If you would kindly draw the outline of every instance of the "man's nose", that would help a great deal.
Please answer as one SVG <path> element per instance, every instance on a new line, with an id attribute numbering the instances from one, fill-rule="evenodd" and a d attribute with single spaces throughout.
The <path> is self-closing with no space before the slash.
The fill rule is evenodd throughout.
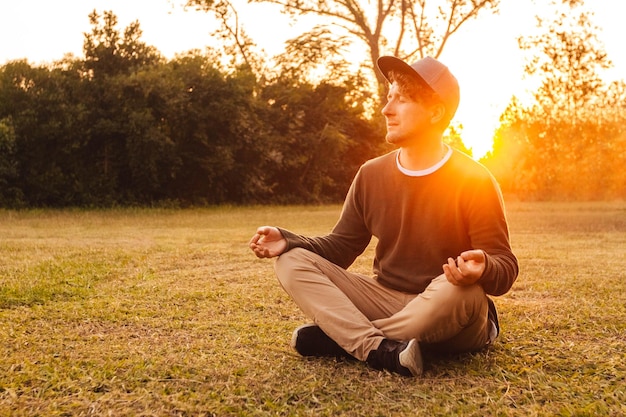
<path id="1" fill-rule="evenodd" d="M 387 101 L 387 102 L 383 107 L 381 111 L 381 113 L 385 116 L 392 113 L 392 110 L 391 101 Z"/>

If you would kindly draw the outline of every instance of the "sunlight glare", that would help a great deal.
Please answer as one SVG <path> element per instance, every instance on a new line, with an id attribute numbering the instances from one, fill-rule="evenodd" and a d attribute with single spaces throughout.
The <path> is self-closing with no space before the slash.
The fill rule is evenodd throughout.
<path id="1" fill-rule="evenodd" d="M 523 58 L 517 44 L 516 38 L 526 27 L 534 25 L 534 15 L 536 11 L 529 8 L 522 2 L 502 2 L 499 15 L 485 15 L 481 19 L 467 22 L 455 36 L 451 38 L 440 58 L 458 78 L 461 91 L 461 101 L 454 120 L 463 125 L 461 137 L 465 145 L 473 150 L 473 158 L 478 159 L 491 150 L 495 131 L 499 124 L 499 119 L 513 96 L 524 90 Z"/>

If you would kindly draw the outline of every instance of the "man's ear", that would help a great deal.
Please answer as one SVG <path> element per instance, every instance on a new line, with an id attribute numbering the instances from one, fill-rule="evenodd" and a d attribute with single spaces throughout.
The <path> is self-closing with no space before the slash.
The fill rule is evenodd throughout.
<path id="1" fill-rule="evenodd" d="M 440 122 L 445 116 L 446 110 L 444 104 L 440 102 L 438 102 L 431 107 L 431 122 L 432 124 L 436 124 Z"/>

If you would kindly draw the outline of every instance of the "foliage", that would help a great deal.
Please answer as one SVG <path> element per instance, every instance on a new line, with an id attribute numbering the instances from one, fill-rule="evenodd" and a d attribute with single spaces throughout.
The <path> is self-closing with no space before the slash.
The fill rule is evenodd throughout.
<path id="1" fill-rule="evenodd" d="M 448 128 L 444 134 L 444 142 L 462 152 L 470 156 L 473 156 L 472 148 L 468 149 L 462 140 L 462 132 L 463 126 L 458 124 L 451 124 Z"/>
<path id="2" fill-rule="evenodd" d="M 117 16 L 111 11 L 107 11 L 100 15 L 94 10 L 89 16 L 89 20 L 92 27 L 91 33 L 85 34 L 84 44 L 85 68 L 89 73 L 90 77 L 100 78 L 122 74 L 127 74 L 138 68 L 157 63 L 160 59 L 159 55 L 155 48 L 147 45 L 140 40 L 142 32 L 138 21 L 132 22 L 125 30 L 123 34 L 117 30 Z"/>
<path id="3" fill-rule="evenodd" d="M 606 199 L 626 197 L 626 176 L 619 166 L 623 166 L 626 147 L 624 81 L 606 85 L 599 74 L 611 64 L 597 37 L 598 28 L 594 26 L 590 12 L 578 11 L 579 3 L 575 1 L 564 6 L 553 2 L 555 20 L 539 21 L 539 34 L 520 38 L 520 45 L 524 50 L 536 52 L 525 69 L 529 75 L 539 77 L 541 84 L 534 94 L 534 103 L 526 107 L 514 99 L 500 120 L 502 124 L 497 134 L 493 152 L 487 159 L 487 165 L 500 175 L 505 189 L 527 198 L 546 199 Z"/>
<path id="4" fill-rule="evenodd" d="M 453 358 L 428 358 L 425 375 L 417 380 L 371 370 L 359 362 L 301 358 L 289 346 L 290 332 L 307 320 L 276 282 L 271 261 L 256 259 L 245 244 L 258 224 L 278 224 L 310 236 L 330 230 L 340 212 L 339 205 L 308 207 L 278 206 L 226 207 L 195 209 L 38 210 L 0 211 L 0 370 L 0 416 L 68 415 L 259 416 L 616 416 L 626 414 L 626 292 L 623 269 L 626 234 L 626 205 L 610 203 L 507 203 L 513 247 L 520 260 L 521 275 L 509 293 L 496 299 L 503 333 L 489 350 Z M 370 247 L 352 268 L 369 275 L 374 247 Z"/>
<path id="5" fill-rule="evenodd" d="M 263 118 L 273 136 L 272 145 L 264 152 L 268 184 L 272 184 L 274 201 L 292 202 L 318 202 L 341 201 L 359 165 L 368 159 L 385 151 L 381 144 L 381 133 L 372 122 L 363 116 L 368 112 L 364 105 L 371 97 L 361 89 L 355 87 L 363 81 L 362 73 L 353 74 L 346 69 L 347 63 L 340 58 L 341 50 L 337 40 L 330 41 L 330 34 L 323 30 L 315 34 L 322 45 L 328 42 L 329 48 L 305 48 L 306 41 L 299 38 L 289 42 L 283 55 L 277 57 L 277 76 L 267 80 L 260 97 L 263 102 L 267 104 Z M 316 81 L 310 79 L 311 69 L 325 66 L 326 72 L 323 79 Z"/>
<path id="6" fill-rule="evenodd" d="M 119 205 L 247 203 L 279 198 L 285 201 L 337 201 L 343 198 L 351 178 L 360 164 L 375 154 L 373 129 L 358 95 L 351 91 L 359 77 L 323 78 L 314 83 L 302 76 L 302 68 L 293 68 L 277 76 L 258 79 L 249 63 L 255 59 L 250 55 L 236 67 L 222 67 L 227 51 L 191 51 L 166 62 L 154 48 L 142 43 L 140 26 L 136 21 L 122 32 L 116 28 L 117 18 L 112 12 L 94 13 L 89 16 L 93 31 L 85 35 L 85 59 L 67 58 L 47 67 L 35 67 L 24 61 L 10 62 L 0 69 L 0 183 L 0 206 L 106 206 Z M 293 48 L 291 55 L 302 53 Z"/>
<path id="7" fill-rule="evenodd" d="M 19 207 L 23 201 L 23 196 L 21 191 L 16 184 L 18 177 L 18 170 L 16 156 L 16 139 L 13 125 L 10 118 L 0 120 L 0 206 L 14 208 Z"/>
<path id="8" fill-rule="evenodd" d="M 320 203 L 341 201 L 360 163 L 392 149 L 384 143 L 384 125 L 376 104 L 376 91 L 367 88 L 369 76 L 346 60 L 352 44 L 352 36 L 321 26 L 288 41 L 284 52 L 268 63 L 239 25 L 235 9 L 229 2 L 193 3 L 214 12 L 223 23 L 219 31 L 224 48 L 185 52 L 168 61 L 142 40 L 138 21 L 119 31 L 114 13 L 90 13 L 91 31 L 85 34 L 84 58 L 67 57 L 48 66 L 34 66 L 25 61 L 11 61 L 0 68 L 0 207 L 105 207 L 121 205 L 192 205 L 266 203 Z M 623 81 L 605 85 L 598 74 L 610 64 L 595 35 L 597 31 L 587 13 L 575 14 L 568 8 L 552 20 L 542 20 L 537 34 L 521 39 L 521 45 L 529 51 L 541 51 L 529 61 L 527 72 L 542 81 L 530 106 L 514 98 L 501 120 L 492 151 L 483 161 L 494 173 L 505 191 L 526 199 L 625 199 L 626 172 L 622 169 L 626 162 L 626 86 Z M 462 142 L 462 125 L 452 126 L 443 140 L 471 155 Z M 470 15 L 470 3 L 456 2 L 455 27 Z M 475 13 L 488 5 L 472 2 Z"/>
<path id="9" fill-rule="evenodd" d="M 296 201 L 305 202 L 340 201 L 344 197 L 355 170 L 368 156 L 373 154 L 378 137 L 373 135 L 367 123 L 358 117 L 361 109 L 349 106 L 345 101 L 346 88 L 324 83 L 314 86 L 303 84 L 292 86 L 289 80 L 277 80 L 264 90 L 262 97 L 270 103 L 267 118 L 270 128 L 275 135 L 271 151 L 266 154 L 268 165 L 272 167 L 267 180 L 281 193 L 276 193 L 277 201 Z"/>

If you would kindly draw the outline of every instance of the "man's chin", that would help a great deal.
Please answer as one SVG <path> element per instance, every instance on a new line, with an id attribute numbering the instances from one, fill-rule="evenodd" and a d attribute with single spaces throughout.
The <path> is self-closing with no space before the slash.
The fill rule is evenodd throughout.
<path id="1" fill-rule="evenodd" d="M 387 134 L 385 138 L 386 142 L 393 145 L 400 146 L 402 142 L 402 139 L 396 135 L 388 134 Z"/>

